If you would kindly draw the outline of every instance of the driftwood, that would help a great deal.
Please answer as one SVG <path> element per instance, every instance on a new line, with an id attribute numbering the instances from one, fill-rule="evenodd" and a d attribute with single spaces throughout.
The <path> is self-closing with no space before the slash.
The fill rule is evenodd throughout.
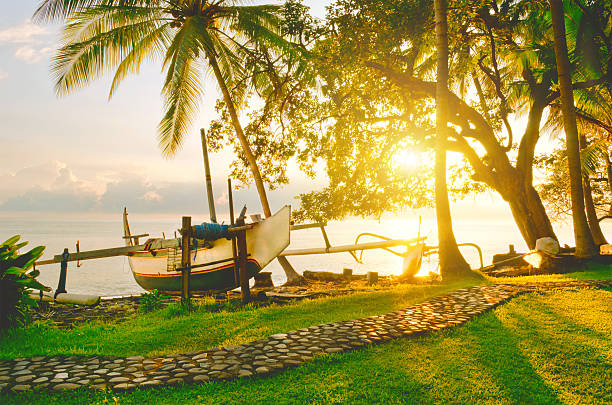
<path id="1" fill-rule="evenodd" d="M 345 282 L 355 280 L 366 280 L 367 275 L 358 275 L 354 274 L 348 275 L 337 273 L 330 272 L 326 271 L 315 271 L 305 270 L 303 273 L 303 277 L 308 280 L 330 282 Z"/>

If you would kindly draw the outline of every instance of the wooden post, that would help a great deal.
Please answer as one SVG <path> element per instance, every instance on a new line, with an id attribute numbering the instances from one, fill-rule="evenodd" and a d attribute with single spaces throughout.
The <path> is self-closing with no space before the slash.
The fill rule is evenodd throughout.
<path id="1" fill-rule="evenodd" d="M 211 222 L 215 223 L 217 222 L 212 185 L 211 175 L 210 170 L 208 153 L 206 139 L 205 130 L 201 127 L 201 137 L 203 156 L 205 174 L 206 182 L 206 187 L 209 210 Z"/>
<path id="2" fill-rule="evenodd" d="M 67 292 L 65 286 L 66 285 L 67 271 L 69 253 L 68 248 L 65 248 L 62 254 L 62 260 L 60 266 L 60 275 L 57 288 L 53 297 L 56 298 L 58 294 Z"/>
<path id="3" fill-rule="evenodd" d="M 344 268 L 343 271 L 343 275 L 347 280 L 351 280 L 352 278 L 352 269 L 350 268 Z"/>
<path id="4" fill-rule="evenodd" d="M 378 272 L 368 272 L 367 275 L 367 281 L 368 285 L 376 284 L 378 281 Z"/>
<path id="5" fill-rule="evenodd" d="M 236 237 L 232 234 L 232 252 L 234 260 L 234 268 L 233 266 L 234 274 L 234 279 L 235 285 L 239 285 L 239 275 L 238 271 L 239 267 L 238 263 L 237 252 Z M 231 182 L 230 178 L 227 179 L 228 189 L 229 212 L 230 214 L 230 225 L 234 226 L 235 222 L 234 213 L 233 194 Z"/>
<path id="6" fill-rule="evenodd" d="M 190 308 L 190 286 L 191 264 L 190 248 L 191 236 L 191 217 L 187 216 L 182 216 L 182 254 L 181 258 L 182 278 L 181 302 L 183 306 Z"/>
<path id="7" fill-rule="evenodd" d="M 250 295 L 249 280 L 247 264 L 248 264 L 247 253 L 247 249 L 246 230 L 245 230 L 238 233 L 237 240 L 238 255 L 239 267 L 239 273 L 241 292 L 242 303 L 248 303 L 250 300 Z M 236 225 L 244 225 L 244 219 L 240 218 Z"/>

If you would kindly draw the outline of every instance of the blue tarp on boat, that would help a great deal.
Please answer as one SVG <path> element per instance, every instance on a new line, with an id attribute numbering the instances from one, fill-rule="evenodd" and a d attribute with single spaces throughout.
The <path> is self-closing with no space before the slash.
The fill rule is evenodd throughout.
<path id="1" fill-rule="evenodd" d="M 202 224 L 194 226 L 194 233 L 192 236 L 196 239 L 209 241 L 213 241 L 222 238 L 231 239 L 228 230 L 230 225 L 223 225 L 215 223 L 202 223 Z"/>

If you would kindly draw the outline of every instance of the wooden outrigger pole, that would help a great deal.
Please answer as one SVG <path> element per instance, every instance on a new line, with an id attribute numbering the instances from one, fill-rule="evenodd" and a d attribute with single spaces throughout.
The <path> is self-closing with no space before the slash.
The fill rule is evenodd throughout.
<path id="1" fill-rule="evenodd" d="M 349 245 L 331 246 L 318 248 L 296 249 L 286 249 L 278 256 L 291 256 L 306 255 L 319 254 L 336 253 L 349 252 L 349 253 L 357 251 L 364 250 L 387 248 L 397 246 L 409 246 L 424 241 L 426 237 L 418 237 L 420 238 L 406 239 L 396 239 L 372 242 L 360 243 Z"/>
<path id="2" fill-rule="evenodd" d="M 216 213 L 212 186 L 212 182 L 209 163 L 209 158 L 208 154 L 206 136 L 204 128 L 200 128 L 204 167 L 205 172 L 206 188 L 210 217 L 212 223 L 217 223 Z"/>

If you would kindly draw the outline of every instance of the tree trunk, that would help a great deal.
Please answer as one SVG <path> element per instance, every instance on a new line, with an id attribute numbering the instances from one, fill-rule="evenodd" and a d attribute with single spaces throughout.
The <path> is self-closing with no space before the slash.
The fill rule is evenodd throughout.
<path id="1" fill-rule="evenodd" d="M 590 258 L 598 254 L 586 219 L 582 180 L 578 133 L 576 121 L 572 84 L 570 74 L 571 70 L 568 55 L 565 30 L 563 0 L 549 0 L 554 34 L 554 48 L 559 82 L 560 94 L 566 140 L 571 191 L 572 213 L 576 246 L 576 257 L 583 258 Z"/>
<path id="2" fill-rule="evenodd" d="M 444 280 L 453 280 L 476 276 L 472 271 L 460 252 L 453 232 L 446 180 L 446 154 L 448 107 L 448 49 L 447 6 L 446 0 L 435 0 L 435 23 L 437 51 L 436 120 L 435 176 L 435 204 L 438 234 L 440 273 Z"/>
<path id="3" fill-rule="evenodd" d="M 530 249 L 535 249 L 536 240 L 543 237 L 550 237 L 557 239 L 550 221 L 539 195 L 532 185 L 527 185 L 521 180 L 519 174 L 503 187 L 499 191 L 503 198 L 509 203 L 513 217 L 523 238 Z"/>
<path id="4" fill-rule="evenodd" d="M 607 242 L 601 229 L 594 204 L 589 174 L 583 174 L 583 185 L 585 209 L 588 223 L 594 243 L 598 246 L 608 243 Z M 589 145 L 585 135 L 581 135 L 579 138 L 580 143 L 579 145 L 581 151 Z"/>
<path id="5" fill-rule="evenodd" d="M 586 212 L 588 224 L 595 244 L 599 246 L 603 245 L 607 243 L 600 226 L 597 216 L 592 195 L 592 190 L 590 184 L 590 177 L 586 174 L 583 179 L 583 183 L 585 203 Z"/>
<path id="6" fill-rule="evenodd" d="M 265 187 L 255 158 L 238 118 L 235 106 L 228 89 L 223 78 L 215 56 L 210 53 L 206 53 L 220 88 L 238 138 L 240 142 L 253 176 L 265 216 L 269 217 L 272 215 L 266 193 Z M 283 268 L 287 278 L 286 285 L 301 285 L 306 283 L 305 279 L 297 273 L 288 260 L 284 257 L 276 257 Z"/>

